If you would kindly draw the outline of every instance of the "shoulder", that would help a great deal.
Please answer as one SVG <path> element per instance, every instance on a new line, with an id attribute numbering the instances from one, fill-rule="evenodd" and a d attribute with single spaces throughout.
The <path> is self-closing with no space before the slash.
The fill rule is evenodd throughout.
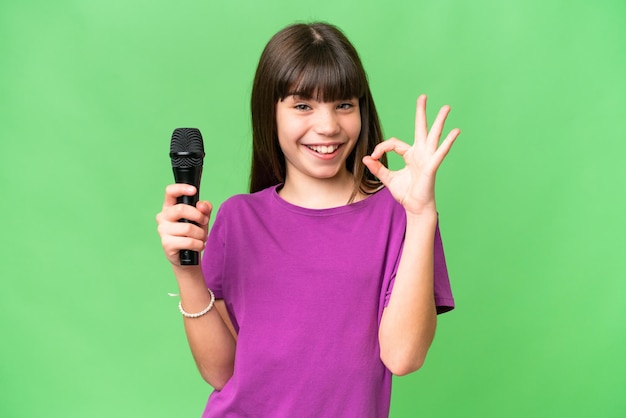
<path id="1" fill-rule="evenodd" d="M 406 212 L 402 206 L 396 201 L 387 188 L 382 187 L 361 200 L 348 206 L 352 209 L 347 213 L 346 222 L 353 222 L 359 225 L 361 229 L 366 229 L 374 231 L 396 231 L 403 235 L 406 225 Z"/>
<path id="2" fill-rule="evenodd" d="M 273 186 L 254 193 L 232 195 L 220 205 L 220 209 L 224 209 L 229 211 L 236 210 L 248 207 L 257 207 L 260 205 L 268 204 L 272 199 L 272 197 L 275 192 L 276 186 Z"/>
<path id="3" fill-rule="evenodd" d="M 383 210 L 388 211 L 396 215 L 404 215 L 405 211 L 401 204 L 395 200 L 390 191 L 386 187 L 382 187 L 370 195 L 365 200 L 378 211 L 379 210 Z"/>
<path id="4" fill-rule="evenodd" d="M 249 194 L 238 194 L 230 197 L 220 204 L 216 212 L 215 219 L 212 226 L 210 235 L 220 236 L 225 241 L 227 236 L 232 239 L 233 234 L 239 234 L 243 236 L 249 232 L 249 228 L 258 226 L 265 218 L 264 214 L 267 214 L 271 205 L 273 188 L 269 188 L 258 192 Z"/>
<path id="5" fill-rule="evenodd" d="M 254 193 L 233 195 L 224 201 L 219 207 L 216 213 L 216 222 L 224 222 L 229 223 L 229 220 L 233 220 L 237 223 L 251 218 L 255 219 L 259 217 L 259 214 L 267 213 L 272 205 L 272 201 L 274 200 L 275 186 Z"/>

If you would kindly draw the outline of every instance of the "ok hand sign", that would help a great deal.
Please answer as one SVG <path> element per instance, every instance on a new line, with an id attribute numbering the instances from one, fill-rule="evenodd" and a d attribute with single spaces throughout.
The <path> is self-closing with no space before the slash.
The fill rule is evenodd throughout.
<path id="1" fill-rule="evenodd" d="M 417 101 L 415 128 L 415 138 L 412 147 L 396 138 L 391 138 L 377 145 L 371 155 L 363 158 L 363 162 L 372 173 L 387 187 L 394 197 L 405 209 L 408 213 L 418 215 L 428 211 L 436 210 L 434 191 L 436 172 L 451 148 L 460 131 L 459 129 L 453 129 L 439 145 L 440 139 L 444 124 L 450 109 L 447 105 L 441 108 L 429 132 L 426 120 L 426 95 L 421 95 Z M 402 156 L 405 162 L 405 167 L 396 171 L 389 170 L 378 161 L 384 153 L 393 151 Z"/>

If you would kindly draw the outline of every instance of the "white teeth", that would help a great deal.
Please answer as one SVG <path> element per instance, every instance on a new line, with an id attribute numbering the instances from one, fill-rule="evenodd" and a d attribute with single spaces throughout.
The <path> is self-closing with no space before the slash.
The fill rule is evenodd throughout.
<path id="1" fill-rule="evenodd" d="M 339 147 L 339 145 L 333 145 L 329 146 L 309 146 L 307 147 L 321 154 L 329 154 L 335 152 Z"/>

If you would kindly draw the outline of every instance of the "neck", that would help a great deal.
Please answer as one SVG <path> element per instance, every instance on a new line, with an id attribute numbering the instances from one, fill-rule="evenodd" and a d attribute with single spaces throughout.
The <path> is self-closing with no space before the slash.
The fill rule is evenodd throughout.
<path id="1" fill-rule="evenodd" d="M 279 195 L 286 201 L 297 206 L 313 209 L 324 209 L 343 206 L 349 203 L 354 187 L 354 183 L 351 174 L 347 172 L 345 175 L 340 176 L 329 179 L 316 179 L 303 176 L 297 179 L 292 176 L 287 176 L 283 188 L 279 191 Z M 362 193 L 358 193 L 353 201 L 355 202 L 363 199 Z"/>

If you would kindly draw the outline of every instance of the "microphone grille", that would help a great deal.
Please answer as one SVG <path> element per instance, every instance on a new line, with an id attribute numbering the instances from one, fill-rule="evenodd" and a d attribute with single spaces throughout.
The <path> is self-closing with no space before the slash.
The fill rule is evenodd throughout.
<path id="1" fill-rule="evenodd" d="M 203 163 L 203 159 L 205 155 L 202 136 L 199 130 L 195 128 L 176 128 L 172 135 L 170 147 L 170 155 L 172 162 L 172 167 L 201 167 Z"/>

